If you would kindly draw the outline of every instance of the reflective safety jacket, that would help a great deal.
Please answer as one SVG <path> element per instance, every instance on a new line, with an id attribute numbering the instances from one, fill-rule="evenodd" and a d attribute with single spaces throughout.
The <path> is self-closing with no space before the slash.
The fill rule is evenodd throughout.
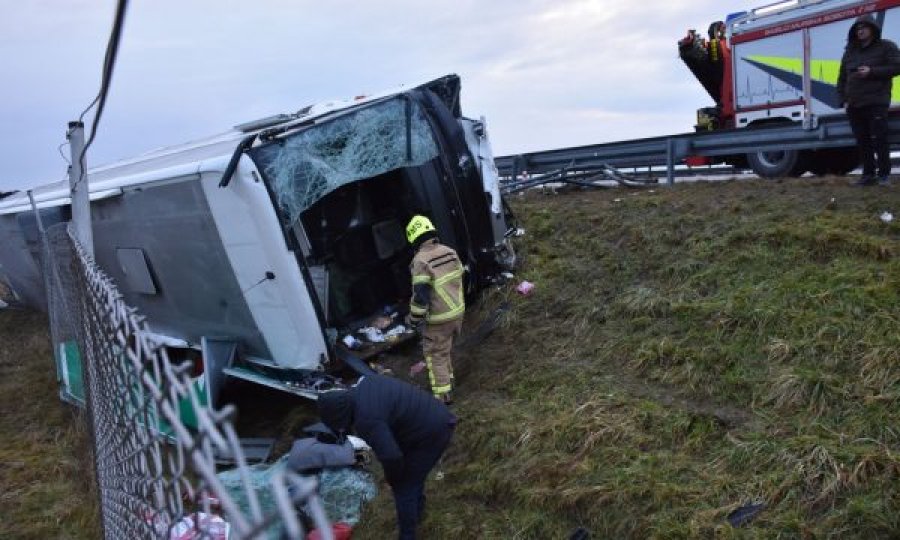
<path id="1" fill-rule="evenodd" d="M 463 283 L 463 266 L 457 254 L 453 249 L 439 243 L 434 238 L 423 243 L 413 258 L 410 268 L 412 276 L 412 284 L 413 292 L 410 307 L 410 319 L 414 324 L 424 319 L 427 323 L 436 324 L 455 320 L 463 316 L 465 309 Z"/>

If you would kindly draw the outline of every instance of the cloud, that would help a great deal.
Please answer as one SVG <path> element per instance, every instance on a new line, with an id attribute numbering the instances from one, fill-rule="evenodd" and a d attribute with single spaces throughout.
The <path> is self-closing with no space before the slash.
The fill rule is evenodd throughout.
<path id="1" fill-rule="evenodd" d="M 200 0 L 192 2 L 159 0 L 131 3 L 109 101 L 88 163 L 95 165 L 216 133 L 242 122 L 324 100 L 368 93 L 419 82 L 451 72 L 463 77 L 463 108 L 471 116 L 486 115 L 498 154 L 690 131 L 696 108 L 709 105 L 709 98 L 677 57 L 675 43 L 689 27 L 701 28 L 746 4 L 732 0 L 680 2 L 653 0 L 623 3 L 617 0 L 459 0 L 451 6 L 408 0 L 373 2 L 290 0 Z M 0 87 L 0 116 L 9 134 L 0 150 L 0 189 L 19 188 L 57 179 L 65 164 L 56 153 L 68 121 L 76 118 L 97 92 L 102 58 L 115 6 L 115 1 L 0 0 L 0 53 L 5 84 Z"/>

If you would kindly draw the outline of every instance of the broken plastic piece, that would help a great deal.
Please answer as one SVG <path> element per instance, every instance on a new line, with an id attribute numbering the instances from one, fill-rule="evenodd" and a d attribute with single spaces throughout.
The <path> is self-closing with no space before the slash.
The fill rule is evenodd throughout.
<path id="1" fill-rule="evenodd" d="M 525 296 L 529 295 L 533 290 L 535 286 L 534 284 L 528 281 L 523 281 L 516 287 L 515 291 Z"/>
<path id="2" fill-rule="evenodd" d="M 389 327 L 392 321 L 391 317 L 385 315 L 381 315 L 383 316 L 376 317 L 371 323 L 373 327 L 380 330 L 384 330 Z"/>
<path id="3" fill-rule="evenodd" d="M 403 334 L 407 332 L 408 330 L 406 326 L 401 324 L 395 327 L 384 333 L 385 339 L 390 340 Z"/>
<path id="4" fill-rule="evenodd" d="M 169 536 L 169 540 L 197 540 L 201 539 L 220 540 L 227 540 L 230 536 L 230 525 L 220 516 L 198 512 L 184 517 L 172 526 Z"/>
<path id="5" fill-rule="evenodd" d="M 351 334 L 347 334 L 342 340 L 342 342 L 347 348 L 352 350 L 361 347 L 361 342 L 353 336 Z"/>
<path id="6" fill-rule="evenodd" d="M 881 214 L 880 219 L 885 223 L 891 223 L 895 217 L 889 212 L 886 211 Z"/>
<path id="7" fill-rule="evenodd" d="M 767 506 L 764 504 L 749 504 L 736 509 L 727 516 L 728 522 L 734 527 L 738 527 L 748 523 L 756 517 Z"/>
<path id="8" fill-rule="evenodd" d="M 422 372 L 426 367 L 425 362 L 421 361 L 411 366 L 409 372 L 410 376 L 415 376 Z"/>
<path id="9" fill-rule="evenodd" d="M 366 327 L 359 329 L 359 333 L 364 335 L 369 342 L 378 343 L 385 341 L 385 337 L 381 330 L 371 327 Z"/>
<path id="10" fill-rule="evenodd" d="M 335 540 L 349 540 L 352 536 L 352 526 L 346 523 L 339 522 L 332 525 L 332 535 Z M 307 535 L 306 540 L 322 540 L 327 537 L 318 529 L 314 529 Z"/>

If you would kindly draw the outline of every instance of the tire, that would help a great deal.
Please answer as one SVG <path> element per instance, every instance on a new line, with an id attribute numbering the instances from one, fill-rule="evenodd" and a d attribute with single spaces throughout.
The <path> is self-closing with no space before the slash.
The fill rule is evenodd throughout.
<path id="1" fill-rule="evenodd" d="M 782 151 L 748 153 L 746 155 L 749 166 L 757 175 L 763 178 L 778 178 L 800 176 L 805 172 L 806 168 L 805 159 L 803 159 L 802 152 L 797 150 L 780 150 Z"/>

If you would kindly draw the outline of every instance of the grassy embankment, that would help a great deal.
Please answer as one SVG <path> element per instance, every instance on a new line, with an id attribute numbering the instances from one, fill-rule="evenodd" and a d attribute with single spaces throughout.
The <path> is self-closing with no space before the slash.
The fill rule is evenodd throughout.
<path id="1" fill-rule="evenodd" d="M 897 538 L 900 520 L 900 224 L 879 221 L 884 209 L 900 215 L 900 189 L 852 189 L 839 180 L 805 180 L 785 183 L 753 182 L 687 185 L 636 192 L 620 190 L 517 197 L 511 201 L 527 234 L 518 245 L 526 264 L 516 277 L 536 283 L 532 296 L 517 296 L 510 284 L 487 294 L 482 304 L 470 310 L 470 324 L 505 300 L 512 306 L 502 326 L 480 346 L 463 351 L 457 361 L 459 430 L 442 466 L 444 480 L 430 479 L 428 513 L 422 528 L 423 538 L 563 538 L 578 525 L 591 529 L 594 538 Z M 43 320 L 28 318 L 38 335 L 21 333 L 22 313 L 0 313 L 2 340 L 2 485 L 0 538 L 25 529 L 32 538 L 89 535 L 91 514 L 84 509 L 86 476 L 72 456 L 79 437 L 56 397 Z M 353 538 L 380 539 L 395 535 L 390 493 L 382 489 Z M 732 529 L 725 516 L 748 502 L 767 506 L 748 526 Z M 311 411 L 300 406 L 286 430 L 293 433 Z"/>
<path id="2" fill-rule="evenodd" d="M 0 432 L 0 539 L 86 539 L 99 537 L 99 527 L 92 469 L 85 444 L 88 439 L 83 419 L 59 400 L 46 317 L 35 313 L 11 310 L 0 310 Z"/>
<path id="3" fill-rule="evenodd" d="M 841 180 L 805 180 L 785 183 L 751 182 L 688 185 L 637 192 L 620 190 L 517 197 L 511 201 L 527 234 L 519 246 L 526 264 L 516 277 L 536 283 L 534 294 L 523 298 L 504 288 L 489 295 L 482 309 L 510 299 L 512 306 L 507 321 L 480 349 L 466 352 L 459 360 L 458 435 L 444 463 L 445 480 L 429 482 L 429 513 L 423 528 L 427 538 L 562 538 L 579 525 L 604 538 L 898 538 L 900 524 L 900 224 L 879 221 L 884 209 L 900 214 L 900 190 L 850 188 Z M 393 518 L 388 494 L 380 494 L 357 538 L 389 538 Z M 725 517 L 749 502 L 767 506 L 749 525 L 732 529 Z"/>

